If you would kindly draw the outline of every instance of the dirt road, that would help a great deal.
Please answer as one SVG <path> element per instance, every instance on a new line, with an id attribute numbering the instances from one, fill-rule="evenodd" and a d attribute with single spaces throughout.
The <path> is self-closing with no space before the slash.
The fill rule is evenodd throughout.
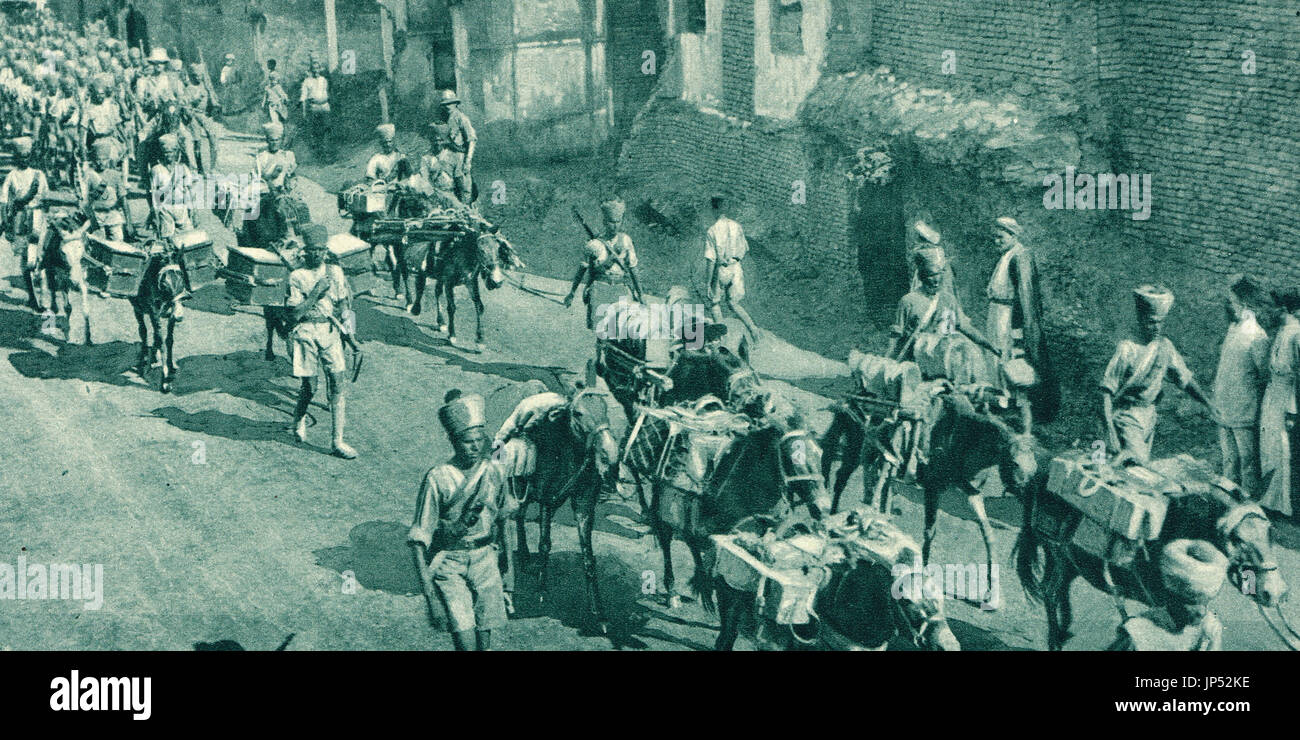
<path id="1" fill-rule="evenodd" d="M 485 352 L 473 353 L 449 346 L 428 314 L 412 319 L 387 295 L 358 301 L 358 328 L 368 353 L 363 374 L 350 391 L 347 437 L 361 457 L 349 462 L 328 455 L 329 411 L 315 406 L 309 444 L 297 444 L 288 430 L 296 389 L 278 339 L 276 361 L 263 361 L 261 315 L 230 305 L 219 283 L 199 291 L 177 336 L 178 375 L 172 395 L 158 393 L 156 370 L 144 381 L 129 371 L 136 353 L 134 320 L 125 301 L 91 298 L 92 345 L 75 330 L 70 344 L 42 335 L 40 318 L 23 309 L 20 285 L 11 279 L 0 296 L 0 412 L 9 421 L 0 432 L 0 562 L 103 564 L 104 606 L 93 612 L 70 600 L 0 600 L 0 649 L 189 649 L 194 642 L 232 639 L 251 649 L 270 649 L 295 632 L 290 649 L 448 649 L 450 641 L 431 627 L 405 539 L 422 473 L 451 454 L 434 414 L 445 391 L 455 387 L 485 395 L 497 420 L 513 387 L 534 378 L 552 387 L 578 373 L 593 349 L 578 306 L 565 310 L 551 296 L 564 290 L 558 282 L 530 276 L 524 292 L 512 284 L 487 294 Z M 657 549 L 626 507 L 602 504 L 595 545 L 613 629 L 610 637 L 598 636 L 587 622 L 576 542 L 567 512 L 560 519 L 552 561 L 554 598 L 539 606 L 531 577 L 521 578 L 517 615 L 495 640 L 501 649 L 701 649 L 712 645 L 716 623 L 693 602 L 669 612 L 661 595 L 642 592 L 662 570 Z M 1019 514 L 1011 500 L 992 501 L 989 512 L 998 520 L 1001 608 L 991 612 L 954 600 L 947 607 L 956 635 L 968 649 L 1043 649 L 1045 622 L 1040 610 L 1026 603 L 1008 562 Z M 771 338 L 756 354 L 756 366 L 807 409 L 818 430 L 829 421 L 823 408 L 844 367 Z M 1213 607 L 1225 622 L 1229 649 L 1280 648 L 1247 599 L 1225 588 Z M 963 500 L 945 501 L 935 557 L 941 563 L 967 563 L 983 550 Z M 1118 619 L 1110 602 L 1077 584 L 1074 649 L 1096 649 L 1110 642 Z M 303 183 L 314 217 L 341 230 L 331 195 Z M 920 535 L 920 511 L 915 501 L 900 500 L 899 520 L 905 530 Z M 1291 549 L 1279 550 L 1283 574 L 1296 574 L 1300 559 Z M 683 549 L 674 553 L 681 583 L 690 572 L 690 557 Z M 0 255 L 4 276 L 17 273 L 12 254 Z M 206 216 L 203 225 L 227 243 L 230 237 Z M 222 161 L 230 168 L 236 145 L 229 144 Z M 860 476 L 848 495 L 861 496 Z"/>

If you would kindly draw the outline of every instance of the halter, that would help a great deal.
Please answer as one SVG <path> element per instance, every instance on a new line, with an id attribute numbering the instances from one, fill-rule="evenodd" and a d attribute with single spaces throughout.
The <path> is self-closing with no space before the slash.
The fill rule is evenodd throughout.
<path id="1" fill-rule="evenodd" d="M 564 499 L 586 469 L 594 465 L 594 450 L 600 435 L 605 432 L 610 430 L 610 424 L 607 422 L 594 428 L 587 433 L 584 447 L 583 462 L 574 472 L 556 494 L 555 499 Z M 570 432 L 574 437 L 579 436 L 580 432 L 574 423 L 573 408 L 574 404 L 581 398 L 588 395 L 596 395 L 594 391 L 584 390 L 576 394 L 568 404 L 566 409 L 569 415 L 568 426 Z"/>

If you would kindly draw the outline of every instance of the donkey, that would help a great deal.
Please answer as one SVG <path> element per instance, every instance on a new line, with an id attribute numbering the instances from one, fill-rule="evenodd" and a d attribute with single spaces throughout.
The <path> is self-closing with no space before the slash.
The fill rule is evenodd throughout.
<path id="1" fill-rule="evenodd" d="M 1047 473 L 1041 471 L 1023 491 L 1024 524 L 1012 553 L 1026 596 L 1046 607 L 1049 650 L 1061 650 L 1071 636 L 1072 610 L 1069 591 L 1074 580 L 1081 576 L 1092 586 L 1114 597 L 1122 612 L 1122 597 L 1151 606 L 1177 610 L 1183 603 L 1163 586 L 1157 556 L 1174 539 L 1208 540 L 1228 558 L 1228 582 L 1251 598 L 1275 631 L 1292 650 L 1300 647 L 1276 627 L 1264 608 L 1278 609 L 1288 590 L 1271 550 L 1269 519 L 1259 505 L 1215 487 L 1170 498 L 1170 507 L 1157 541 L 1136 546 L 1120 539 L 1111 554 L 1132 558 L 1133 567 L 1128 573 L 1115 570 L 1116 560 L 1098 557 L 1059 537 L 1062 530 L 1051 523 L 1077 521 L 1080 514 L 1046 489 Z"/>
<path id="2" fill-rule="evenodd" d="M 578 390 L 570 400 L 523 432 L 535 448 L 535 469 L 521 479 L 512 480 L 520 505 L 515 521 L 521 562 L 530 559 L 524 523 L 524 512 L 529 501 L 535 498 L 540 509 L 537 570 L 540 598 L 544 601 L 548 595 L 548 564 L 552 543 L 552 518 L 561 505 L 568 501 L 574 513 L 587 585 L 589 612 L 603 633 L 607 633 L 609 624 L 599 592 L 598 575 L 592 542 L 596 507 L 601 488 L 617 480 L 618 443 L 610 428 L 608 405 L 603 394 L 588 388 Z"/>
<path id="3" fill-rule="evenodd" d="M 965 494 L 971 509 L 977 518 L 986 553 L 986 565 L 991 573 L 993 565 L 993 532 L 984 504 L 984 497 L 1020 492 L 1039 472 L 1038 449 L 1031 433 L 1020 433 L 992 414 L 977 411 L 965 395 L 957 391 L 939 395 L 933 402 L 940 407 L 929 415 L 935 420 L 929 434 L 928 460 L 918 468 L 917 481 L 924 490 L 924 535 L 922 547 L 922 560 L 928 564 L 936 530 L 939 496 L 954 487 Z M 996 602 L 989 593 L 982 596 L 984 606 L 991 608 Z"/>

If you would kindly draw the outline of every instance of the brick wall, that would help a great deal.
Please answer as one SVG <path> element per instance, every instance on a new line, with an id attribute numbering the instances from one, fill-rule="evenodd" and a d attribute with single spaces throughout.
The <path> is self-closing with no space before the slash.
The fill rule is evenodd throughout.
<path id="1" fill-rule="evenodd" d="M 723 80 L 722 91 L 723 110 L 729 114 L 748 118 L 753 113 L 755 73 L 754 54 L 754 0 L 725 0 L 722 21 L 722 76 Z"/>

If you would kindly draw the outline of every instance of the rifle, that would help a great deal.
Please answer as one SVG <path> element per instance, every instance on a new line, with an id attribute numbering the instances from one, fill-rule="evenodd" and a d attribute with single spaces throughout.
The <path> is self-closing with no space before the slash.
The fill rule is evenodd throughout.
<path id="1" fill-rule="evenodd" d="M 643 302 L 643 296 L 635 274 L 611 248 L 607 250 L 610 258 L 628 277 L 631 283 L 634 301 Z M 587 223 L 577 207 L 573 205 L 572 212 L 578 222 L 587 234 L 589 239 L 601 241 L 594 231 Z M 589 275 L 589 280 L 594 279 L 595 275 Z"/>

